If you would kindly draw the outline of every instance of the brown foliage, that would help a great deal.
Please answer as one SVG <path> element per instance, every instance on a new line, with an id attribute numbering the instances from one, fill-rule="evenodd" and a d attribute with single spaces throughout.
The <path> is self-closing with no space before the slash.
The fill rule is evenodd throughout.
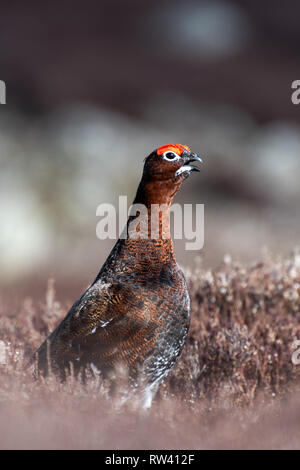
<path id="1" fill-rule="evenodd" d="M 194 273 L 187 274 L 192 302 L 192 324 L 187 344 L 177 364 L 161 387 L 152 407 L 147 413 L 140 411 L 134 398 L 121 405 L 122 392 L 117 393 L 112 400 L 109 396 L 109 384 L 103 381 L 96 371 L 90 371 L 85 385 L 71 375 L 64 384 L 53 376 L 35 381 L 31 369 L 25 369 L 24 365 L 29 356 L 66 313 L 66 309 L 55 299 L 53 281 L 49 281 L 45 302 L 39 306 L 27 298 L 15 314 L 7 306 L 1 308 L 0 321 L 0 448 L 104 448 L 108 449 L 125 448 L 132 449 L 149 448 L 300 448 L 300 406 L 299 391 L 300 365 L 292 364 L 293 342 L 300 339 L 300 256 L 296 252 L 289 260 L 269 259 L 247 268 L 236 265 L 227 258 L 217 272 L 209 272 L 199 269 Z"/>

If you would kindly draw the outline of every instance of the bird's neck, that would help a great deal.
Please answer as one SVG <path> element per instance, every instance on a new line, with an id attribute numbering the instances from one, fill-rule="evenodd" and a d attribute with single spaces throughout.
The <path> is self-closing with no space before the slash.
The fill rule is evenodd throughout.
<path id="1" fill-rule="evenodd" d="M 174 196 L 178 188 L 174 186 L 174 182 L 163 181 L 146 182 L 142 180 L 140 184 L 132 206 L 131 215 L 128 220 L 127 226 L 129 238 L 141 238 L 151 240 L 170 240 L 173 247 L 170 229 L 170 207 Z"/>
<path id="2" fill-rule="evenodd" d="M 95 282 L 102 276 L 104 279 L 113 266 L 118 266 L 119 271 L 132 272 L 141 277 L 158 275 L 166 265 L 173 267 L 176 263 L 173 243 L 170 230 L 170 207 L 174 196 L 178 188 L 174 189 L 174 185 L 167 182 L 164 184 L 144 184 L 142 179 L 132 206 L 133 210 L 132 214 L 129 218 L 125 229 L 122 235 L 117 242 L 97 277 Z M 126 260 L 126 270 L 124 267 L 124 260 Z"/>
<path id="3" fill-rule="evenodd" d="M 180 187 L 181 183 L 179 180 L 176 184 L 173 179 L 168 180 L 152 180 L 148 181 L 143 177 L 140 183 L 134 200 L 134 204 L 144 204 L 149 210 L 152 204 L 161 205 L 165 204 L 170 207 L 171 204 L 175 195 Z"/>

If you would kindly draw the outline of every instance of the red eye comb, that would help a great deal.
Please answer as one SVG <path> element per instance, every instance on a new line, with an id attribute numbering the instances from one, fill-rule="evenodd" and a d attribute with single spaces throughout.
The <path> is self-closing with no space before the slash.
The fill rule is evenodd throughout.
<path id="1" fill-rule="evenodd" d="M 157 149 L 157 155 L 161 155 L 166 152 L 168 151 L 173 152 L 180 155 L 184 150 L 191 151 L 191 150 L 188 146 L 179 144 L 174 144 L 170 143 L 170 144 L 162 146 Z"/>

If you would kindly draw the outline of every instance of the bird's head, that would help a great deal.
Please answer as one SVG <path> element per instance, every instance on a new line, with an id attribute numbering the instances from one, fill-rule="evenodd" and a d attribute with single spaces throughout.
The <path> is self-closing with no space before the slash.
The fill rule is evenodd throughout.
<path id="1" fill-rule="evenodd" d="M 159 181 L 166 181 L 170 180 L 175 184 L 180 183 L 190 175 L 194 171 L 200 171 L 198 167 L 192 164 L 194 162 L 202 163 L 202 158 L 195 153 L 193 153 L 189 147 L 185 145 L 175 144 L 171 143 L 160 147 L 151 153 L 146 159 L 144 169 L 144 175 L 148 180 Z"/>
<path id="2" fill-rule="evenodd" d="M 144 168 L 142 180 L 140 184 L 137 196 L 141 200 L 145 200 L 157 203 L 166 201 L 170 202 L 180 187 L 183 181 L 194 171 L 200 171 L 198 167 L 193 164 L 195 162 L 202 163 L 202 158 L 195 153 L 186 145 L 174 144 L 171 143 L 160 147 L 154 151 L 146 158 Z"/>

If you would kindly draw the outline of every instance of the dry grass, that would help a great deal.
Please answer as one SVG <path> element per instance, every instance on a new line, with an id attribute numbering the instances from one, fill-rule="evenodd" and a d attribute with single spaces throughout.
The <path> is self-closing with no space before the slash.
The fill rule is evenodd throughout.
<path id="1" fill-rule="evenodd" d="M 27 298 L 15 314 L 8 306 L 1 308 L 0 323 L 0 430 L 0 448 L 132 449 L 254 448 L 300 448 L 300 366 L 292 364 L 293 342 L 300 337 L 300 255 L 295 253 L 289 260 L 267 259 L 262 263 L 246 268 L 235 265 L 228 260 L 215 272 L 199 271 L 188 275 L 192 302 L 192 325 L 188 342 L 178 363 L 162 386 L 151 410 L 145 414 L 138 409 L 134 401 L 121 406 L 118 397 L 110 399 L 107 385 L 99 376 L 90 374 L 90 378 L 84 386 L 71 376 L 63 385 L 54 376 L 34 381 L 31 370 L 24 370 L 24 362 L 66 312 L 67 306 L 61 305 L 55 298 L 53 282 L 49 282 L 45 303 L 37 305 Z"/>

